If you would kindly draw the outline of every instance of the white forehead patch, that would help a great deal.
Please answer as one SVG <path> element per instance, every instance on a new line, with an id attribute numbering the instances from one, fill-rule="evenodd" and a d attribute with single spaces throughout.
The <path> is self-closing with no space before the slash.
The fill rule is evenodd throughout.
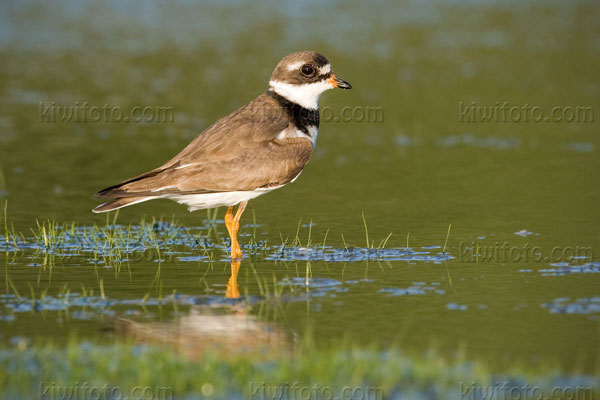
<path id="1" fill-rule="evenodd" d="M 288 65 L 288 69 L 289 71 L 293 71 L 299 69 L 304 63 L 305 62 L 299 61 Z"/>
<path id="2" fill-rule="evenodd" d="M 331 64 L 327 64 L 322 67 L 319 68 L 320 75 L 326 74 L 330 73 L 332 69 L 331 68 Z"/>

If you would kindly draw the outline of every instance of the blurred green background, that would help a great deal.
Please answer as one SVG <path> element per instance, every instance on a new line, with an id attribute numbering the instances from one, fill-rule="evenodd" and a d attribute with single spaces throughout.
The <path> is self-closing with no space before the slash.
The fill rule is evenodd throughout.
<path id="1" fill-rule="evenodd" d="M 285 54 L 309 48 L 328 56 L 336 74 L 353 84 L 353 91 L 327 91 L 319 102 L 338 116 L 343 107 L 374 107 L 383 110 L 383 121 L 323 121 L 314 157 L 296 183 L 252 201 L 242 223 L 252 224 L 254 214 L 261 238 L 273 243 L 295 235 L 299 222 L 311 223 L 315 242 L 329 232 L 326 244 L 343 249 L 345 242 L 364 247 L 363 211 L 371 238 L 378 242 L 393 232 L 387 247 L 411 247 L 443 246 L 452 223 L 446 251 L 455 258 L 444 263 L 408 262 L 311 262 L 312 277 L 342 281 L 369 279 L 345 291 L 303 301 L 284 302 L 270 318 L 288 331 L 299 333 L 311 325 L 321 346 L 348 335 L 363 343 L 398 344 L 416 356 L 434 347 L 450 355 L 464 347 L 469 357 L 500 369 L 522 363 L 534 371 L 555 365 L 566 371 L 597 372 L 599 357 L 600 267 L 594 252 L 600 251 L 600 168 L 598 119 L 600 115 L 600 5 L 593 1 L 453 1 L 404 1 L 208 2 L 108 1 L 2 2 L 0 15 L 0 201 L 8 200 L 8 220 L 27 237 L 38 219 L 103 225 L 107 217 L 89 212 L 98 203 L 92 196 L 97 190 L 156 167 L 172 157 L 208 125 L 265 91 L 272 69 Z M 100 275 L 108 298 L 142 298 L 155 277 L 155 262 L 131 262 L 129 278 L 99 270 L 84 259 L 61 266 L 52 273 L 28 266 L 38 254 L 24 253 L 15 259 L 0 253 L 0 265 L 5 265 L 2 292 L 13 293 L 12 284 L 26 298 L 30 286 L 56 294 L 64 287 L 96 286 Z M 47 106 L 54 102 L 61 107 L 86 102 L 99 107 L 107 104 L 129 110 L 136 106 L 169 106 L 174 112 L 173 123 L 49 122 L 40 117 L 40 102 Z M 57 313 L 16 313 L 5 304 L 3 315 L 17 315 L 14 320 L 0 321 L 1 340 L 8 346 L 12 337 L 60 336 L 77 329 L 87 338 L 102 338 L 101 317 L 73 321 Z M 460 103 L 481 106 L 537 106 L 548 115 L 553 107 L 586 107 L 592 110 L 594 120 L 566 122 L 547 121 L 461 122 Z M 229 274 L 229 263 L 217 261 L 201 279 L 205 266 L 171 260 L 161 266 L 164 291 L 196 295 L 222 289 Z M 592 254 L 582 258 L 475 262 L 461 258 L 461 251 L 476 244 L 490 249 L 501 245 L 538 247 L 546 256 L 555 248 L 592 248 Z M 206 212 L 188 213 L 185 207 L 166 201 L 155 201 L 120 210 L 119 224 L 137 223 L 142 216 L 174 215 L 185 227 L 201 226 Z M 303 276 L 307 262 L 276 263 L 258 255 L 251 266 L 263 277 Z M 422 283 L 442 289 L 442 293 L 394 296 L 381 289 L 405 289 Z M 240 279 L 253 295 L 260 291 L 245 259 Z M 156 319 L 173 319 L 176 313 L 155 314 Z"/>

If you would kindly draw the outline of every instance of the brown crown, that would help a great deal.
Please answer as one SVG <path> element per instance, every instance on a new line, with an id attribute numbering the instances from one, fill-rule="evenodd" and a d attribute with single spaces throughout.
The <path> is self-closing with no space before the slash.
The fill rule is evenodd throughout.
<path id="1" fill-rule="evenodd" d="M 330 77 L 332 73 L 319 74 L 318 69 L 330 63 L 325 56 L 313 51 L 299 51 L 285 56 L 278 64 L 272 74 L 271 80 L 293 84 L 304 84 L 316 82 Z M 317 72 L 314 76 L 306 76 L 300 71 L 301 66 L 310 64 L 317 69 Z M 299 67 L 293 70 L 289 70 L 289 65 L 299 64 Z"/>

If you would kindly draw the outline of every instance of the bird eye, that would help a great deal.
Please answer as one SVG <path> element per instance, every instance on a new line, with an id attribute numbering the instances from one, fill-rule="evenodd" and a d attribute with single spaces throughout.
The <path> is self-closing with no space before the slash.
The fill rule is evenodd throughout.
<path id="1" fill-rule="evenodd" d="M 309 64 L 306 64 L 301 67 L 301 73 L 306 76 L 311 76 L 314 74 L 315 70 L 313 66 Z"/>

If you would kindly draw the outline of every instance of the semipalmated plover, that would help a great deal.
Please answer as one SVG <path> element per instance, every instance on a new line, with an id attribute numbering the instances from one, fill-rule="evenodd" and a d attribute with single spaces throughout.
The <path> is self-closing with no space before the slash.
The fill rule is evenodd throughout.
<path id="1" fill-rule="evenodd" d="M 96 193 L 96 197 L 107 198 L 112 200 L 93 209 L 96 214 L 155 199 L 170 199 L 188 206 L 190 211 L 223 206 L 229 207 L 225 216 L 225 223 L 231 239 L 231 259 L 241 258 L 242 254 L 237 239 L 240 219 L 248 201 L 294 181 L 298 177 L 310 158 L 316 143 L 319 123 L 318 99 L 324 91 L 334 88 L 350 89 L 351 85 L 335 76 L 328 60 L 322 55 L 313 51 L 301 51 L 286 56 L 277 65 L 271 77 L 268 90 L 244 106 L 210 126 L 177 155 L 162 166 Z M 233 208 L 238 204 L 240 204 L 234 217 Z"/>

